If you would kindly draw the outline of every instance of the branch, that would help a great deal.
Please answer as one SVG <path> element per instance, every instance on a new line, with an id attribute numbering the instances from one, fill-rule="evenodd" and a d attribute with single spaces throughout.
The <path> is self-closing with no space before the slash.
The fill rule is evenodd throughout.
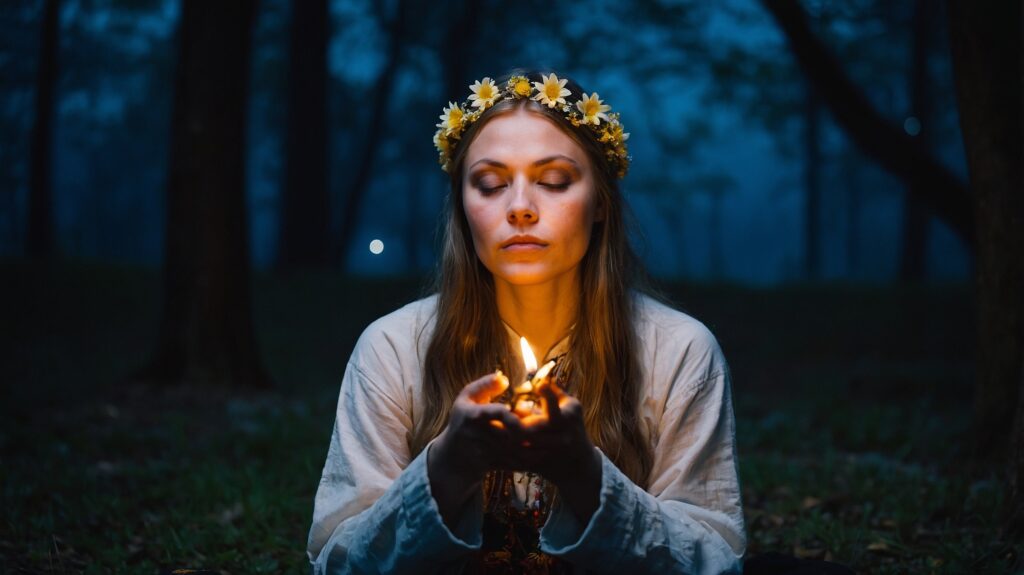
<path id="1" fill-rule="evenodd" d="M 975 245 L 975 232 L 972 203 L 968 189 L 958 176 L 928 154 L 918 142 L 882 116 L 873 106 L 864 94 L 844 72 L 839 62 L 826 46 L 811 30 L 806 13 L 797 0 L 761 0 L 762 5 L 770 12 L 786 36 L 788 44 L 804 74 L 821 96 L 837 122 L 864 153 L 875 160 L 885 169 L 906 182 L 917 184 L 907 187 L 934 209 L 936 214 L 973 249 Z"/>

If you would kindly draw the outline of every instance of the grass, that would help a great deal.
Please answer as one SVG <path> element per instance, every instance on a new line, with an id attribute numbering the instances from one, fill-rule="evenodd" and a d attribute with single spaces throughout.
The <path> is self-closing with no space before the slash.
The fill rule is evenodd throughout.
<path id="1" fill-rule="evenodd" d="M 7 380 L 0 410 L 0 571 L 67 573 L 155 572 L 172 567 L 206 567 L 233 573 L 307 573 L 304 547 L 313 498 L 325 456 L 341 373 L 354 340 L 367 322 L 417 295 L 418 280 L 355 280 L 328 273 L 255 278 L 255 315 L 263 358 L 277 385 L 273 392 L 243 393 L 204 389 L 159 389 L 122 383 L 146 359 L 157 334 L 160 280 L 155 272 L 84 264 L 41 266 L 6 261 L 1 265 L 7 326 L 0 349 Z M 772 551 L 842 562 L 863 573 L 1020 573 L 1024 544 L 1000 535 L 1007 512 L 1001 469 L 972 463 L 968 441 L 973 331 L 969 289 L 960 287 L 885 288 L 846 286 L 798 286 L 776 291 L 690 285 L 669 287 L 670 294 L 715 331 L 732 365 L 743 493 L 751 554 Z"/>

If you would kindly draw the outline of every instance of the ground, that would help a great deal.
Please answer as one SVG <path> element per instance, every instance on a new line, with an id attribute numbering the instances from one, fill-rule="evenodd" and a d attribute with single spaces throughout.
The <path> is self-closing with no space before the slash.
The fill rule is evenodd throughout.
<path id="1" fill-rule="evenodd" d="M 0 350 L 6 375 L 0 403 L 0 557 L 5 572 L 154 572 L 174 566 L 203 567 L 234 573 L 306 573 L 304 547 L 317 483 L 326 453 L 340 379 L 350 347 L 367 322 L 424 292 L 421 280 L 355 279 L 328 272 L 256 277 L 254 291 L 256 326 L 264 360 L 277 385 L 272 392 L 255 393 L 194 386 L 167 390 L 128 381 L 152 350 L 158 329 L 159 275 L 155 271 L 77 263 L 42 266 L 0 261 L 5 323 Z M 969 442 L 974 332 L 970 289 L 965 286 L 896 287 L 825 285 L 768 290 L 715 285 L 668 285 L 665 293 L 715 332 L 732 367 L 740 465 L 750 553 L 773 551 L 842 562 L 862 573 L 1004 573 L 1023 569 L 1024 543 L 1003 538 L 1000 528 L 1007 515 L 1000 464 L 975 461 Z"/>

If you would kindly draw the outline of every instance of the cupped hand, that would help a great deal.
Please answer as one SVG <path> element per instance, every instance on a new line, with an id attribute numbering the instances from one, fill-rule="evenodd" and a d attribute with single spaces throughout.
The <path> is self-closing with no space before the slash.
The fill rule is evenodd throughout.
<path id="1" fill-rule="evenodd" d="M 493 398 L 501 394 L 508 386 L 508 380 L 499 374 L 489 374 L 466 385 L 454 401 L 447 426 L 431 448 L 430 459 L 431 468 L 444 468 L 447 473 L 455 473 L 467 480 L 479 480 L 488 469 L 507 467 L 510 449 L 515 446 L 517 438 L 524 426 L 505 404 L 491 402 Z"/>
<path id="2" fill-rule="evenodd" d="M 596 464 L 599 473 L 599 457 L 585 430 L 582 405 L 577 399 L 567 394 L 553 380 L 545 379 L 537 389 L 543 398 L 541 413 L 518 413 L 522 428 L 517 430 L 513 438 L 518 443 L 510 457 L 523 469 L 536 472 L 560 486 L 571 482 L 581 473 L 593 473 Z"/>

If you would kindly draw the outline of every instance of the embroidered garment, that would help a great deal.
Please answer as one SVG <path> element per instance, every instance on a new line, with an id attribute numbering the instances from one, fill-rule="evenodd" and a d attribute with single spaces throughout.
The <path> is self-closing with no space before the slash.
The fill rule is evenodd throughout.
<path id="1" fill-rule="evenodd" d="M 587 524 L 581 524 L 557 496 L 540 502 L 549 506 L 545 519 L 536 515 L 537 524 L 513 525 L 513 540 L 527 544 L 508 556 L 524 559 L 536 548 L 543 554 L 530 559 L 544 562 L 550 573 L 739 573 L 746 543 L 735 454 L 734 420 L 728 369 L 715 339 L 699 321 L 640 295 L 636 327 L 642 368 L 640 426 L 652 446 L 653 463 L 646 490 L 633 483 L 602 453 L 602 477 L 599 505 Z M 510 529 L 487 505 L 483 493 L 465 505 L 453 530 L 444 524 L 430 490 L 426 459 L 430 445 L 413 459 L 406 438 L 421 413 L 422 359 L 429 339 L 436 298 L 432 297 L 413 303 L 374 322 L 363 333 L 346 368 L 327 457 L 316 497 L 306 553 L 316 573 L 473 573 L 483 559 L 488 572 L 523 572 L 522 562 L 512 571 L 501 571 L 495 552 L 503 551 Z M 527 483 L 518 498 L 516 476 L 491 474 L 490 487 L 524 502 L 522 512 L 547 489 Z M 487 540 L 487 533 L 499 533 L 496 546 Z"/>

